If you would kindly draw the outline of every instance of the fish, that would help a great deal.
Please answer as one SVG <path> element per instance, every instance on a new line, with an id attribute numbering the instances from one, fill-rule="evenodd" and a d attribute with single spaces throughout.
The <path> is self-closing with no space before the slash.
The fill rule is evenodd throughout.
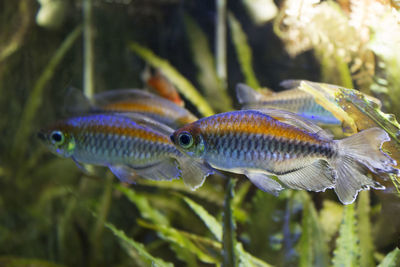
<path id="1" fill-rule="evenodd" d="M 332 113 L 325 109 L 320 105 L 316 103 L 313 96 L 302 90 L 295 88 L 279 92 L 275 92 L 264 90 L 256 91 L 250 87 L 244 84 L 238 84 L 236 88 L 236 95 L 239 103 L 242 107 L 242 109 L 253 109 L 274 108 L 289 111 L 297 114 L 315 123 L 322 125 L 328 125 L 337 126 L 341 125 L 341 121 L 335 117 Z"/>
<path id="2" fill-rule="evenodd" d="M 177 90 L 173 84 L 165 77 L 160 70 L 154 70 L 156 71 L 152 74 L 146 75 L 147 77 L 145 78 L 146 82 L 147 85 L 156 92 L 160 96 L 173 102 L 177 105 L 181 107 L 184 107 L 184 102 L 181 98 L 177 91 Z"/>
<path id="3" fill-rule="evenodd" d="M 208 165 L 192 161 L 188 156 L 180 152 L 171 142 L 169 136 L 174 131 L 170 127 L 161 124 L 151 119 L 135 113 L 117 114 L 104 113 L 106 114 L 90 114 L 64 119 L 38 132 L 39 139 L 54 153 L 60 156 L 73 159 L 80 167 L 84 164 L 90 164 L 108 167 L 121 181 L 132 183 L 136 175 L 153 180 L 171 180 L 181 177 L 186 185 L 194 190 L 201 186 L 207 176 L 214 172 Z"/>
<path id="4" fill-rule="evenodd" d="M 372 128 L 365 130 L 341 140 L 334 140 L 331 135 L 315 124 L 292 112 L 274 109 L 264 109 L 260 110 L 244 110 L 227 112 L 200 119 L 177 130 L 171 135 L 171 140 L 181 151 L 199 162 L 205 162 L 216 169 L 245 175 L 252 183 L 263 191 L 277 195 L 285 188 L 280 184 L 293 189 L 306 190 L 318 192 L 333 188 L 342 204 L 353 203 L 359 191 L 371 188 L 378 189 L 385 189 L 380 183 L 367 177 L 367 172 L 371 171 L 375 173 L 399 173 L 394 167 L 397 163 L 381 150 L 382 144 L 390 139 L 387 133 L 381 128 Z M 275 181 L 274 176 L 281 182 Z"/>
<path id="5" fill-rule="evenodd" d="M 198 118 L 185 108 L 181 107 L 170 101 L 146 91 L 138 89 L 120 89 L 107 91 L 94 95 L 93 99 L 89 100 L 80 90 L 71 88 L 69 93 L 67 94 L 64 108 L 67 114 L 71 114 L 96 113 L 103 113 L 107 112 L 114 113 L 122 113 L 131 112 L 141 114 L 154 120 L 167 125 L 175 129 L 194 121 L 198 119 Z"/>

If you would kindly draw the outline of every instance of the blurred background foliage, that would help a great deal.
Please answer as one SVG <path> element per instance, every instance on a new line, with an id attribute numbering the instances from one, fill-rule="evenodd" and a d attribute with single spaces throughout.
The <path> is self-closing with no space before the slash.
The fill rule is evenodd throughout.
<path id="1" fill-rule="evenodd" d="M 286 190 L 277 198 L 258 190 L 242 177 L 234 176 L 234 180 L 213 176 L 197 192 L 188 190 L 181 181 L 167 182 L 139 181 L 136 185 L 127 187 L 102 168 L 85 175 L 72 161 L 51 155 L 34 137 L 37 130 L 63 116 L 64 97 L 70 86 L 86 88 L 84 75 L 87 71 L 83 42 L 83 7 L 86 2 L 71 0 L 20 0 L 0 2 L 0 125 L 2 135 L 0 146 L 0 266 L 151 266 L 271 266 L 399 266 L 400 202 L 392 181 L 384 181 L 387 191 L 361 192 L 355 205 L 342 206 L 332 192 L 314 193 Z M 142 73 L 147 64 L 160 68 L 185 99 L 186 107 L 201 116 L 238 108 L 233 89 L 238 82 L 280 90 L 279 83 L 286 79 L 301 79 L 332 83 L 360 90 L 380 98 L 385 112 L 399 115 L 400 84 L 398 72 L 400 64 L 400 21 L 397 1 L 295 1 L 247 0 L 237 1 L 205 0 L 90 0 L 92 18 L 89 25 L 93 34 L 91 52 L 95 56 L 89 64 L 93 69 L 92 85 L 96 93 L 117 88 L 143 88 Z M 218 25 L 217 14 L 226 15 Z M 222 35 L 215 30 L 221 26 Z"/>

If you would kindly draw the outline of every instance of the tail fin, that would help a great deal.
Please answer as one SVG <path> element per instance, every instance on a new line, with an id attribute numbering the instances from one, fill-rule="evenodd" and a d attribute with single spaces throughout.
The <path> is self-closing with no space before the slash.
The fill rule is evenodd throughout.
<path id="1" fill-rule="evenodd" d="M 336 141 L 338 149 L 338 156 L 330 162 L 337 172 L 337 177 L 335 191 L 342 203 L 347 204 L 353 203 L 359 191 L 371 188 L 378 189 L 386 189 L 382 185 L 366 176 L 367 170 L 374 172 L 398 173 L 398 169 L 391 167 L 397 163 L 381 150 L 382 144 L 390 139 L 387 133 L 383 130 L 379 128 L 370 128 L 347 138 Z"/>
<path id="2" fill-rule="evenodd" d="M 181 157 L 177 158 L 181 172 L 181 176 L 186 186 L 190 187 L 193 191 L 202 186 L 206 178 L 206 177 L 214 173 L 214 170 L 208 164 L 199 162 L 191 158 L 186 156 Z"/>

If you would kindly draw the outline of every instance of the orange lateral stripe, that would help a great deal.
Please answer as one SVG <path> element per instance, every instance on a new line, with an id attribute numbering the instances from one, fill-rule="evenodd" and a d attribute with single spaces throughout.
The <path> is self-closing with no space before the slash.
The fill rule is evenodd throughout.
<path id="1" fill-rule="evenodd" d="M 308 142 L 317 144 L 321 142 L 315 136 L 293 126 L 281 123 L 277 120 L 272 118 L 257 116 L 253 116 L 253 114 L 242 114 L 239 116 L 231 115 L 216 117 L 215 119 L 215 123 L 206 123 L 205 132 L 222 132 L 222 134 L 226 134 L 232 132 L 251 134 L 262 134 L 272 136 L 276 138 L 283 138 L 291 140 L 296 140 Z"/>
<path id="2" fill-rule="evenodd" d="M 102 107 L 103 109 L 113 111 L 131 111 L 152 113 L 161 115 L 165 115 L 165 112 L 162 107 L 158 106 L 158 105 L 142 103 L 138 103 L 130 101 L 120 101 L 122 102 L 117 102 L 108 104 Z M 149 100 L 144 101 L 148 103 Z"/>

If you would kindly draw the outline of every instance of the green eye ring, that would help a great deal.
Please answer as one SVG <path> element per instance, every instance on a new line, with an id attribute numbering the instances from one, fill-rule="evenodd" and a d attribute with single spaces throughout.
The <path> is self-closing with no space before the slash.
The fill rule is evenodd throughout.
<path id="1" fill-rule="evenodd" d="M 194 142 L 193 139 L 192 135 L 188 132 L 181 132 L 183 133 L 179 134 L 178 141 L 179 141 L 179 145 L 184 148 L 188 148 L 192 146 Z"/>
<path id="2" fill-rule="evenodd" d="M 52 143 L 56 145 L 60 145 L 64 143 L 65 139 L 64 134 L 60 131 L 53 131 L 50 135 L 50 139 Z"/>

